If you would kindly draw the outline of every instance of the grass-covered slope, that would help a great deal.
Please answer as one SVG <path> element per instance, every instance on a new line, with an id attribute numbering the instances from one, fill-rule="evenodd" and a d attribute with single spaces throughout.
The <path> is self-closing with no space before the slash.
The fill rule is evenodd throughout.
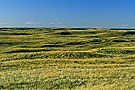
<path id="1" fill-rule="evenodd" d="M 71 89 L 80 90 L 133 90 L 135 89 L 135 29 L 102 29 L 70 28 L 56 28 L 52 29 L 48 28 L 1 28 L 0 31 L 0 90 L 14 90 L 12 89 L 21 90 L 47 90 L 58 89 L 67 90 Z"/>

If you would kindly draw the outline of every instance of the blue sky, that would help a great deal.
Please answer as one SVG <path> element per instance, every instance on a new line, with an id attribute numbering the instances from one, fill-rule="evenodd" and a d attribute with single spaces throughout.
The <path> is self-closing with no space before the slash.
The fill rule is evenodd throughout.
<path id="1" fill-rule="evenodd" d="M 135 27 L 135 0 L 0 0 L 0 27 L 10 26 L 15 27 L 25 26 L 28 27 L 101 27 L 105 28 L 118 27 Z"/>

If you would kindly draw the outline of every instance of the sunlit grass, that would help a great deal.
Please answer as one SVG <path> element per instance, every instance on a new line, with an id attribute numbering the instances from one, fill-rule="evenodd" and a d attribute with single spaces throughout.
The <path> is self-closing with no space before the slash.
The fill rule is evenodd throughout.
<path id="1" fill-rule="evenodd" d="M 134 30 L 126 30 L 104 29 L 98 29 L 62 28 L 30 28 L 32 29 L 24 28 L 14 28 L 8 29 L 4 28 L 0 30 L 0 89 L 3 90 L 15 90 L 13 89 L 20 90 L 60 90 L 134 90 L 135 88 L 135 39 L 135 34 Z"/>

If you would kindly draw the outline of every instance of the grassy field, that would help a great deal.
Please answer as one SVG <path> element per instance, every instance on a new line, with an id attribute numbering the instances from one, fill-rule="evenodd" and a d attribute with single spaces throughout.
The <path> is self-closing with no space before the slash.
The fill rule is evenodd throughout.
<path id="1" fill-rule="evenodd" d="M 118 90 L 135 90 L 135 30 L 131 29 L 102 29 L 68 28 L 1 28 L 0 31 L 0 90 L 59 90 Z"/>

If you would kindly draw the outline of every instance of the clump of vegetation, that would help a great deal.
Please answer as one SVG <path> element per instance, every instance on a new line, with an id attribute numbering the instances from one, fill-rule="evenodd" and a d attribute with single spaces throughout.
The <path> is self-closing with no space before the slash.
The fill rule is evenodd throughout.
<path id="1" fill-rule="evenodd" d="M 128 35 L 135 35 L 135 31 L 130 31 L 123 33 L 123 36 Z"/>
<path id="2" fill-rule="evenodd" d="M 72 33 L 66 31 L 64 32 L 57 33 L 60 35 L 72 35 Z"/>

